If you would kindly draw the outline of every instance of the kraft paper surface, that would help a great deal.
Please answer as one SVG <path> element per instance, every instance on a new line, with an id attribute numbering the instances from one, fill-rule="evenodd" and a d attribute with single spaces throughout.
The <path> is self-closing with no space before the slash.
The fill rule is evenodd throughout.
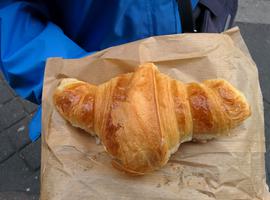
<path id="1" fill-rule="evenodd" d="M 238 28 L 234 28 L 222 34 L 181 34 L 152 37 L 134 42 L 106 49 L 95 54 L 79 59 L 73 59 L 51 58 L 47 61 L 44 80 L 42 110 L 42 157 L 41 180 L 41 200 L 82 200 L 86 199 L 111 200 L 137 199 L 196 200 L 231 200 L 235 199 L 248 200 L 269 199 L 265 178 L 264 154 L 265 150 L 263 109 L 262 98 L 256 65 L 251 58 Z M 142 176 L 130 176 L 112 167 L 110 156 L 106 153 L 102 144 L 98 144 L 96 139 L 80 129 L 73 127 L 59 115 L 52 102 L 52 94 L 62 78 L 69 77 L 76 78 L 94 84 L 100 84 L 120 74 L 134 71 L 138 65 L 147 62 L 153 62 L 164 73 L 175 79 L 186 83 L 195 81 L 199 82 L 207 79 L 222 78 L 227 80 L 239 90 L 243 92 L 251 106 L 252 114 L 243 124 L 231 131 L 232 136 L 217 139 L 204 143 L 198 143 L 190 142 L 181 144 L 179 149 L 171 158 L 166 166 L 150 174 Z"/>

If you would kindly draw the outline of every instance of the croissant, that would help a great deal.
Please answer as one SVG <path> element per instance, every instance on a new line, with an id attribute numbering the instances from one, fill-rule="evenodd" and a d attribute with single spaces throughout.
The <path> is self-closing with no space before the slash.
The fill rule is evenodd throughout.
<path id="1" fill-rule="evenodd" d="M 78 80 L 70 78 L 63 79 L 55 91 L 53 98 L 54 104 L 61 115 L 75 127 L 80 127 L 91 134 L 99 137 L 107 152 L 113 157 L 112 164 L 118 169 L 134 174 L 143 174 L 157 169 L 163 166 L 168 162 L 170 155 L 176 151 L 181 143 L 194 139 L 199 140 L 206 140 L 217 137 L 220 135 L 228 135 L 228 131 L 238 125 L 251 114 L 250 107 L 244 96 L 229 83 L 227 81 L 220 79 L 207 80 L 202 83 L 191 83 L 185 84 L 179 81 L 173 79 L 164 74 L 160 73 L 155 65 L 151 63 L 147 63 L 140 66 L 132 73 L 123 74 L 97 86 Z"/>

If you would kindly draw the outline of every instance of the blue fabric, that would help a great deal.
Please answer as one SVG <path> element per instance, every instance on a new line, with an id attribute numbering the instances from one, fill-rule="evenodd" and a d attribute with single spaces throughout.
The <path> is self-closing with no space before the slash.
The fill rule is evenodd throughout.
<path id="1" fill-rule="evenodd" d="M 176 0 L 109 0 L 100 0 L 96 1 L 92 0 L 84 1 L 69 0 L 63 1 L 58 0 L 52 1 L 41 1 L 6 1 L 0 3 L 0 67 L 3 72 L 5 77 L 10 85 L 16 92 L 20 96 L 41 105 L 41 98 L 44 70 L 46 59 L 50 57 L 76 58 L 84 56 L 94 51 L 148 37 L 155 35 L 159 35 L 181 33 L 181 26 Z M 40 136 L 41 124 L 41 110 L 40 108 L 30 124 L 30 137 L 33 141 Z M 193 9 L 196 5 L 198 0 L 192 0 Z"/>

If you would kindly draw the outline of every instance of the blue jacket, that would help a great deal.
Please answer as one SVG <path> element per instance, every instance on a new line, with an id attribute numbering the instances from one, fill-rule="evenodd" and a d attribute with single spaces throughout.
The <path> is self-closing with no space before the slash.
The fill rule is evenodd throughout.
<path id="1" fill-rule="evenodd" d="M 156 35 L 172 34 L 181 33 L 181 25 L 176 0 L 89 0 L 83 1 L 71 0 L 59 1 L 61 0 L 49 1 L 9 1 L 0 2 L 0 67 L 6 79 L 10 85 L 16 92 L 20 96 L 40 105 L 41 99 L 44 69 L 46 60 L 49 57 L 77 58 L 108 47 L 121 44 Z M 35 140 L 40 136 L 41 120 L 41 110 L 40 108 L 30 124 L 30 139 Z M 192 0 L 193 9 L 196 5 L 198 0 Z"/>

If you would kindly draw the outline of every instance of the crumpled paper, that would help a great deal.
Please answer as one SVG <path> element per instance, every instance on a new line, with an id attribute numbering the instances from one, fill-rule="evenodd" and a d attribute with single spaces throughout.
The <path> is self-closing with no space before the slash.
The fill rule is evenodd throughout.
<path id="1" fill-rule="evenodd" d="M 43 88 L 42 139 L 41 195 L 42 200 L 108 199 L 112 200 L 133 199 L 167 199 L 199 200 L 266 199 L 268 194 L 265 182 L 265 174 L 264 155 L 265 149 L 263 108 L 261 91 L 259 85 L 257 69 L 249 54 L 238 28 L 234 28 L 222 34 L 191 34 L 171 35 L 152 37 L 123 45 L 109 48 L 87 57 L 79 59 L 73 59 L 51 58 L 47 61 Z M 233 136 L 216 139 L 205 143 L 183 143 L 166 166 L 150 174 L 142 176 L 130 176 L 113 168 L 111 164 L 111 158 L 104 150 L 103 145 L 97 144 L 96 139 L 82 130 L 73 127 L 60 116 L 52 102 L 52 94 L 61 78 L 72 77 L 94 84 L 100 84 L 120 74 L 133 71 L 140 64 L 146 62 L 152 62 L 157 65 L 160 71 L 183 82 L 200 81 L 207 79 L 222 78 L 227 80 L 244 93 L 251 106 L 252 116 L 241 125 L 230 132 Z"/>

